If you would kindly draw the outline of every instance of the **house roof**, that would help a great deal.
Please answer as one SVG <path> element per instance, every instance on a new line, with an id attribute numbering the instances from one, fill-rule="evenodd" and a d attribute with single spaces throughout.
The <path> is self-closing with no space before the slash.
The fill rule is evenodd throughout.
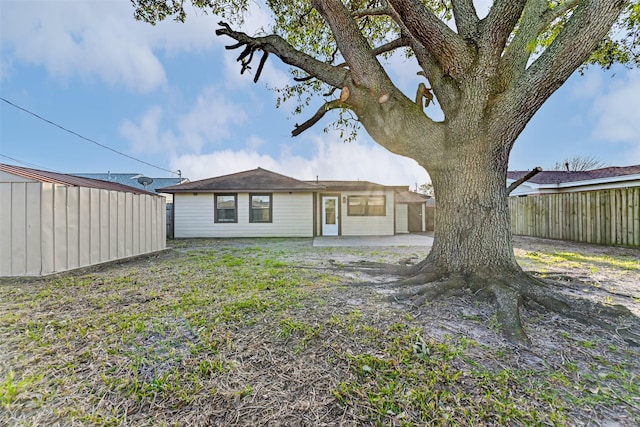
<path id="1" fill-rule="evenodd" d="M 138 181 L 138 178 L 144 176 L 139 173 L 109 173 L 74 173 L 75 176 L 96 179 L 104 181 L 112 182 L 148 191 L 154 192 L 158 188 L 167 187 L 190 181 L 185 178 L 151 178 L 154 180 L 145 187 L 145 186 Z"/>
<path id="2" fill-rule="evenodd" d="M 253 192 L 257 191 L 282 192 L 316 191 L 325 189 L 322 185 L 314 184 L 302 181 L 261 168 L 190 182 L 172 186 L 157 189 L 157 191 L 169 193 L 192 192 Z"/>
<path id="3" fill-rule="evenodd" d="M 585 171 L 541 171 L 526 182 L 537 184 L 559 184 L 571 182 L 585 181 L 619 177 L 629 175 L 640 174 L 640 165 L 622 167 L 610 167 Z M 507 178 L 514 181 L 526 175 L 529 171 L 511 171 L 507 173 Z"/>
<path id="4" fill-rule="evenodd" d="M 117 183 L 88 178 L 67 174 L 52 172 L 0 163 L 0 171 L 30 179 L 42 182 L 80 187 L 84 187 L 116 191 L 127 192 L 137 194 L 145 194 L 158 196 L 158 194 L 128 186 Z"/>
<path id="5" fill-rule="evenodd" d="M 318 180 L 314 181 L 305 181 L 309 183 L 315 183 L 321 186 L 323 186 L 326 191 L 385 191 L 389 190 L 400 191 L 406 191 L 409 186 L 387 186 L 367 181 L 355 181 L 333 180 Z"/>
<path id="6" fill-rule="evenodd" d="M 427 196 L 422 194 L 411 191 L 404 191 L 402 192 L 398 192 L 395 199 L 396 203 L 425 203 L 427 200 Z"/>

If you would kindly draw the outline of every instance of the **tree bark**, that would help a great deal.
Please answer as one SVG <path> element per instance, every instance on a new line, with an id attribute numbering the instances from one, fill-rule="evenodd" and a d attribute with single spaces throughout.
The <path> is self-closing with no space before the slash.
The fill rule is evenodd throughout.
<path id="1" fill-rule="evenodd" d="M 448 273 L 476 274 L 482 271 L 486 274 L 503 269 L 521 271 L 515 260 L 512 248 L 506 186 L 506 171 L 507 159 L 496 158 L 477 144 L 463 144 L 461 148 L 451 148 L 447 154 L 448 164 L 429 168 L 437 201 L 436 224 L 431 260 L 446 267 Z"/>

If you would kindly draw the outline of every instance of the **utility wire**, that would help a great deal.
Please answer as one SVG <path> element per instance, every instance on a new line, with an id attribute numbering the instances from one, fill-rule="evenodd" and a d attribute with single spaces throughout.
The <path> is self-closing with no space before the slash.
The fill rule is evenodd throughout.
<path id="1" fill-rule="evenodd" d="M 2 97 L 0 97 L 1 100 L 8 104 L 33 116 L 58 128 L 82 139 L 109 150 L 115 153 L 123 156 L 138 162 L 142 163 L 155 168 L 161 170 L 168 172 L 175 175 L 180 175 L 179 173 L 157 166 L 142 160 L 136 158 L 121 152 L 110 147 L 93 140 L 64 127 L 37 114 L 24 108 L 19 106 L 8 100 Z"/>
<path id="2" fill-rule="evenodd" d="M 59 173 L 64 173 L 50 168 L 35 164 L 20 160 L 0 153 L 0 157 L 6 158 L 14 161 L 23 165 L 37 168 L 48 171 Z"/>

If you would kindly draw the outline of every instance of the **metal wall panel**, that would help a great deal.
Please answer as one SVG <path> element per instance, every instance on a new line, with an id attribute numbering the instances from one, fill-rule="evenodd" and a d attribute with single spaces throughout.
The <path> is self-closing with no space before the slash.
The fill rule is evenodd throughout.
<path id="1" fill-rule="evenodd" d="M 142 194 L 137 194 L 56 184 L 14 180 L 0 183 L 0 241 L 0 276 L 44 275 L 164 249 L 166 236 L 165 198 Z"/>
<path id="2" fill-rule="evenodd" d="M 41 242 L 41 184 L 37 182 L 26 184 L 26 204 L 27 208 L 26 219 L 26 238 L 27 246 L 26 269 L 25 275 L 37 275 L 41 274 L 42 267 Z"/>
<path id="3" fill-rule="evenodd" d="M 12 204 L 8 201 L 11 201 L 12 184 L 8 182 L 6 183 L 0 183 L 0 200 L 3 200 L 0 204 L 0 275 L 10 275 L 12 270 L 12 247 L 11 243 L 12 227 Z"/>

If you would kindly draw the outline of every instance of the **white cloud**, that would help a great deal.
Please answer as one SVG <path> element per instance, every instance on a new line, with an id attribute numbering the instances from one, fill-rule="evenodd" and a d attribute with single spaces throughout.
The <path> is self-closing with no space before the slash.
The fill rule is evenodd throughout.
<path id="1" fill-rule="evenodd" d="M 610 142 L 626 142 L 640 145 L 640 72 L 630 71 L 623 75 L 619 75 L 611 81 L 609 90 L 596 99 L 591 109 L 590 114 L 596 122 L 593 131 L 593 137 Z"/>
<path id="2" fill-rule="evenodd" d="M 219 87 L 211 87 L 204 90 L 190 110 L 183 115 L 171 116 L 158 106 L 151 107 L 135 122 L 126 119 L 120 126 L 120 134 L 129 141 L 134 152 L 141 153 L 167 152 L 172 153 L 193 153 L 198 154 L 205 147 L 232 138 L 231 129 L 235 126 L 241 125 L 247 120 L 247 115 L 241 105 L 226 98 Z"/>
<path id="3" fill-rule="evenodd" d="M 425 171 L 413 160 L 392 154 L 380 146 L 375 144 L 362 142 L 342 143 L 335 134 L 329 133 L 313 136 L 307 139 L 316 147 L 311 158 L 292 155 L 288 149 L 284 148 L 275 156 L 261 154 L 252 149 L 230 150 L 223 150 L 201 155 L 188 154 L 174 157 L 171 161 L 171 169 L 181 169 L 184 176 L 192 180 L 208 178 L 260 167 L 303 180 L 312 180 L 318 177 L 322 180 L 364 180 L 391 185 L 408 185 L 412 187 L 430 181 Z"/>
<path id="4" fill-rule="evenodd" d="M 192 14 L 185 24 L 175 23 L 170 19 L 155 26 L 136 21 L 133 16 L 133 8 L 129 2 L 94 1 L 90 2 L 57 2 L 3 1 L 1 18 L 3 53 L 11 52 L 14 61 L 43 66 L 55 79 L 70 80 L 79 75 L 86 78 L 96 77 L 113 85 L 124 85 L 136 91 L 146 92 L 165 86 L 167 79 L 164 69 L 155 51 L 162 49 L 170 53 L 208 48 L 219 42 L 214 34 L 214 18 L 210 15 Z"/>
<path id="5" fill-rule="evenodd" d="M 153 106 L 146 111 L 140 118 L 137 124 L 127 120 L 120 125 L 120 134 L 131 143 L 133 151 L 138 153 L 146 151 L 159 151 L 162 147 L 162 139 L 159 134 L 160 130 L 160 124 L 162 120 L 163 112 L 159 106 Z"/>
<path id="6" fill-rule="evenodd" d="M 572 88 L 571 95 L 577 99 L 594 98 L 601 96 L 603 88 L 603 73 L 599 70 L 587 70 L 586 74 L 577 79 L 571 79 L 576 82 L 571 86 Z"/>

